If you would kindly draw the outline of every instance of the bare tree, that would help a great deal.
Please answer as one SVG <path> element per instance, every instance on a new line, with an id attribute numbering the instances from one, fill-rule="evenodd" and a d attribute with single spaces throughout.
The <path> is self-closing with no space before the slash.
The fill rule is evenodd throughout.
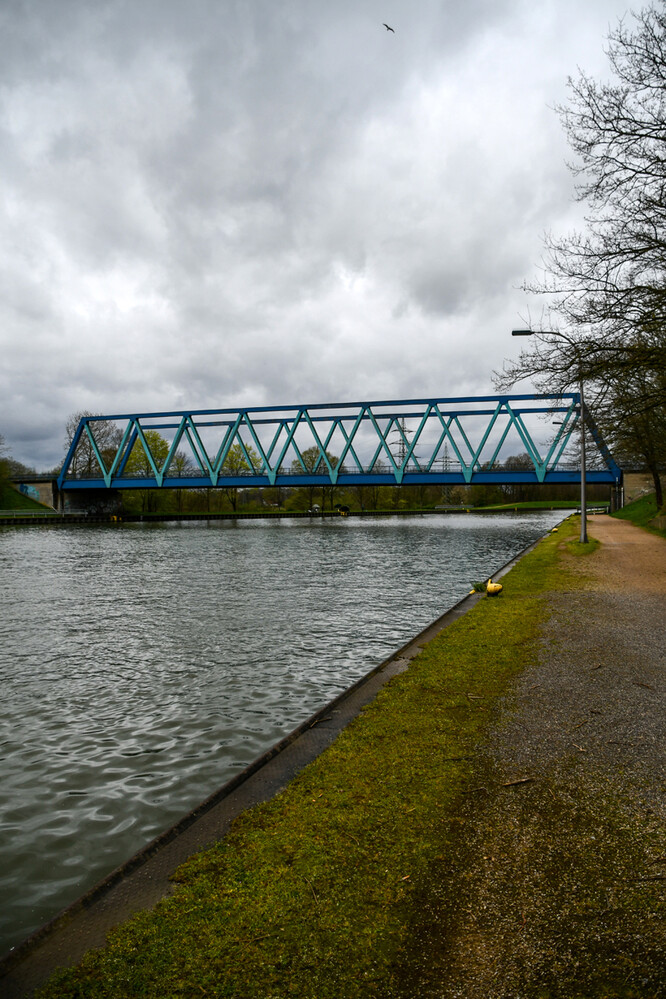
<path id="1" fill-rule="evenodd" d="M 112 421 L 96 419 L 90 422 L 90 429 L 98 449 L 108 469 L 112 463 L 122 438 L 121 431 Z M 90 439 L 84 430 L 80 437 L 69 467 L 69 474 L 78 477 L 100 477 L 102 472 Z M 98 415 L 87 411 L 81 411 L 70 416 L 67 420 L 64 445 L 66 454 L 74 439 L 80 420 Z"/>
<path id="2" fill-rule="evenodd" d="M 577 180 L 577 199 L 586 205 L 586 231 L 561 237 L 548 236 L 546 265 L 550 278 L 535 290 L 553 293 L 558 313 L 566 318 L 568 325 L 602 338 L 605 347 L 618 352 L 625 363 L 650 362 L 663 344 L 663 321 L 666 314 L 666 71 L 666 8 L 662 0 L 634 15 L 634 31 L 621 22 L 609 36 L 608 56 L 615 80 L 601 84 L 583 73 L 569 82 L 570 102 L 557 108 L 570 145 L 577 159 L 569 166 Z"/>
<path id="3" fill-rule="evenodd" d="M 496 384 L 502 389 L 529 375 L 542 390 L 564 391 L 585 380 L 589 403 L 625 452 L 638 456 L 649 450 L 658 496 L 662 496 L 658 470 L 666 466 L 663 426 L 666 396 L 666 2 L 656 0 L 626 23 L 622 21 L 609 35 L 607 53 L 614 79 L 601 84 L 583 73 L 569 81 L 570 102 L 557 108 L 576 160 L 569 166 L 577 180 L 577 198 L 587 207 L 585 231 L 546 237 L 545 279 L 524 288 L 550 297 L 545 328 L 553 330 L 563 321 L 568 340 L 542 333 L 530 339 L 528 349 L 496 376 Z"/>
<path id="4" fill-rule="evenodd" d="M 601 429 L 605 439 L 621 463 L 627 466 L 636 464 L 646 468 L 652 477 L 655 490 L 657 507 L 661 509 L 664 504 L 662 477 L 666 464 L 666 406 L 653 401 L 664 392 L 664 373 L 647 372 L 639 367 L 635 372 L 613 382 L 612 389 L 598 407 L 595 418 Z"/>

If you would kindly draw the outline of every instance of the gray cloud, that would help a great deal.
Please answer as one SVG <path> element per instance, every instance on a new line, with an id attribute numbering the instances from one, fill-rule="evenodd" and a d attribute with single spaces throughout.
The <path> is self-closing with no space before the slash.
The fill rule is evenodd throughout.
<path id="1" fill-rule="evenodd" d="M 538 265 L 542 231 L 570 225 L 578 218 L 560 125 L 548 105 L 563 97 L 566 76 L 582 64 L 593 74 L 605 67 L 602 49 L 607 26 L 625 11 L 620 0 L 590 0 L 583 11 L 570 0 L 533 6 L 522 0 L 479 0 L 465 4 L 425 0 L 411 10 L 395 0 L 262 2 L 147 0 L 5 2 L 0 10 L 0 426 L 16 458 L 47 468 L 59 460 L 66 416 L 81 409 L 108 412 L 488 392 L 492 371 L 513 348 L 507 332 L 529 305 L 517 287 Z"/>

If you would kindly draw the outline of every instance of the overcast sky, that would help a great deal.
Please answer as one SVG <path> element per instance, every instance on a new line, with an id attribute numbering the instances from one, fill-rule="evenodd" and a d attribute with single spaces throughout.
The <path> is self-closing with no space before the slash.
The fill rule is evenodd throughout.
<path id="1" fill-rule="evenodd" d="M 107 413 L 492 393 L 492 372 L 521 345 L 509 332 L 543 307 L 519 289 L 539 268 L 545 230 L 568 231 L 580 217 L 566 163 L 568 151 L 553 104 L 566 99 L 566 79 L 580 69 L 606 77 L 605 37 L 629 6 L 622 0 L 307 0 L 0 0 L 0 429 L 14 457 L 44 470 L 61 460 L 66 419 L 79 410 Z"/>

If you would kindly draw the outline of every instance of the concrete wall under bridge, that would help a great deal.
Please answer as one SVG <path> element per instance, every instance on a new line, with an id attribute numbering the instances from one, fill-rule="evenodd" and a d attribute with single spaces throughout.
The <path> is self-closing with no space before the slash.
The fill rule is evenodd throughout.
<path id="1" fill-rule="evenodd" d="M 23 495 L 52 509 L 57 509 L 57 498 L 58 494 L 57 483 L 56 479 L 45 479 L 43 480 L 12 481 L 11 485 L 15 490 Z"/>
<path id="2" fill-rule="evenodd" d="M 119 490 L 105 488 L 74 491 L 58 490 L 57 478 L 51 476 L 34 474 L 15 479 L 10 483 L 19 492 L 44 505 L 61 513 L 115 514 L 121 510 L 121 495 Z"/>
<path id="3" fill-rule="evenodd" d="M 116 514 L 120 512 L 122 507 L 121 494 L 119 490 L 103 488 L 98 489 L 71 491 L 63 490 L 60 494 L 60 511 L 67 513 L 88 513 L 96 515 L 107 514 Z"/>

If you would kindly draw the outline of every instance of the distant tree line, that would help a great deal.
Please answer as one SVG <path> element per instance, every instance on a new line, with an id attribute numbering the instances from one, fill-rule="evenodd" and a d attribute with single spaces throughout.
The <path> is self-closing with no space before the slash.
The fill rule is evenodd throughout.
<path id="1" fill-rule="evenodd" d="M 29 468 L 12 457 L 3 435 L 0 433 L 0 508 L 10 508 L 15 505 L 16 493 L 10 482 L 10 478 L 17 475 L 34 472 L 34 469 Z"/>
<path id="2" fill-rule="evenodd" d="M 0 433 L 0 481 L 6 482 L 9 477 L 29 473 L 34 473 L 34 468 L 25 465 L 11 456 L 9 449 L 4 436 Z"/>

